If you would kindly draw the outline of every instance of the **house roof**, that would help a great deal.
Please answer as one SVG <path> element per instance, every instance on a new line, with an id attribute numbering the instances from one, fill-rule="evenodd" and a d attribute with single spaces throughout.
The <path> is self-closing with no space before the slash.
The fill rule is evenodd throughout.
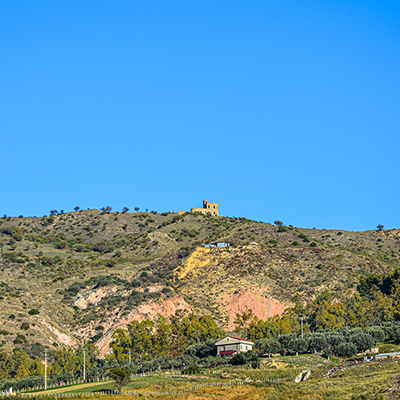
<path id="1" fill-rule="evenodd" d="M 218 346 L 233 343 L 231 344 L 243 342 L 248 343 L 252 345 L 255 343 L 249 340 L 238 337 L 228 335 L 222 339 L 216 342 L 215 345 Z M 234 339 L 232 341 L 228 340 L 230 339 Z"/>
<path id="2" fill-rule="evenodd" d="M 228 337 L 230 337 L 238 340 L 245 341 L 252 343 L 254 343 L 250 340 L 248 340 L 243 338 L 231 336 Z"/>

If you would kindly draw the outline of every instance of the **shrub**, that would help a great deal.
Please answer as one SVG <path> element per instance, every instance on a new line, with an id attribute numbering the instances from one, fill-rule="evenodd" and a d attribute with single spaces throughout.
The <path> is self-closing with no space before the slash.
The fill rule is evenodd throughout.
<path id="1" fill-rule="evenodd" d="M 30 326 L 29 323 L 24 322 L 24 324 L 23 322 L 20 328 L 22 329 L 20 330 L 28 330 Z"/>
<path id="2" fill-rule="evenodd" d="M 1 233 L 4 233 L 13 237 L 15 240 L 20 241 L 23 239 L 23 230 L 20 228 L 18 228 L 13 226 L 11 227 L 6 227 L 1 230 Z"/>
<path id="3" fill-rule="evenodd" d="M 245 365 L 247 362 L 246 357 L 243 353 L 239 353 L 237 354 L 236 354 L 232 357 L 231 362 L 232 365 Z"/>
<path id="4" fill-rule="evenodd" d="M 140 280 L 136 279 L 134 279 L 132 283 L 132 285 L 134 288 L 139 287 L 141 286 L 142 282 Z"/>
<path id="5" fill-rule="evenodd" d="M 35 315 L 39 314 L 39 310 L 35 309 L 32 309 L 28 311 L 28 314 L 31 315 Z"/>
<path id="6" fill-rule="evenodd" d="M 94 244 L 93 245 L 93 250 L 100 253 L 105 253 L 112 252 L 113 250 L 113 245 L 104 241 L 102 242 L 98 242 Z"/>
<path id="7" fill-rule="evenodd" d="M 193 365 L 186 368 L 182 371 L 182 374 L 198 374 L 200 373 L 200 369 L 197 365 Z"/>
<path id="8" fill-rule="evenodd" d="M 15 344 L 22 344 L 27 342 L 27 340 L 25 336 L 21 334 L 18 334 L 14 341 L 12 342 Z"/>

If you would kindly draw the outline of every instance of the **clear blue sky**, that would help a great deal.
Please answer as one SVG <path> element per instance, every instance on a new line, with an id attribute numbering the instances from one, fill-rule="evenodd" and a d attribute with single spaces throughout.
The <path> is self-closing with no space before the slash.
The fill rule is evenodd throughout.
<path id="1" fill-rule="evenodd" d="M 0 94 L 1 170 L 0 215 L 42 216 L 52 209 L 99 208 L 109 205 L 120 211 L 124 206 L 160 211 L 186 210 L 202 205 L 203 199 L 220 203 L 220 214 L 271 222 L 277 219 L 293 226 L 356 230 L 374 229 L 379 223 L 388 228 L 400 228 L 399 197 L 400 141 L 400 2 L 363 0 L 199 1 L 44 1 L 0 1 Z"/>

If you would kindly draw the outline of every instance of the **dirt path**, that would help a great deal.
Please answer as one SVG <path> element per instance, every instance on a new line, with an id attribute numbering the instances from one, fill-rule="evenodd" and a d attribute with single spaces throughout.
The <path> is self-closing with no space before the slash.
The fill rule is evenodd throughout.
<path id="1" fill-rule="evenodd" d="M 42 393 L 50 394 L 59 393 L 63 393 L 77 390 L 87 388 L 99 386 L 113 382 L 114 381 L 110 380 L 108 381 L 103 381 L 87 383 L 70 386 L 52 389 L 49 389 L 45 391 L 41 392 Z"/>

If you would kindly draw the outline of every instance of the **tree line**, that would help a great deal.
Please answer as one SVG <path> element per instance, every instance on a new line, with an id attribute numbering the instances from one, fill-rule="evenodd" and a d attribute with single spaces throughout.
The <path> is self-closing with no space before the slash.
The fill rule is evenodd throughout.
<path id="1" fill-rule="evenodd" d="M 385 276 L 367 275 L 362 278 L 355 293 L 349 292 L 337 295 L 326 290 L 322 292 L 311 302 L 305 304 L 300 294 L 296 294 L 293 299 L 293 307 L 286 310 L 284 314 L 263 320 L 256 317 L 251 310 L 236 316 L 234 331 L 235 335 L 254 341 L 257 354 L 265 357 L 275 353 L 286 354 L 295 354 L 308 352 L 347 357 L 366 351 L 380 342 L 400 343 L 400 270 L 396 269 Z M 130 372 L 160 370 L 176 368 L 184 371 L 202 366 L 212 367 L 234 361 L 216 356 L 215 342 L 227 334 L 210 316 L 193 314 L 180 309 L 168 319 L 163 317 L 156 320 L 133 321 L 126 329 L 119 329 L 114 332 L 110 353 L 103 359 L 99 359 L 97 350 L 93 342 L 86 345 L 86 364 L 87 378 L 92 379 L 103 376 L 116 367 L 125 366 Z M 42 382 L 44 373 L 43 356 L 44 347 L 36 344 L 28 348 L 15 348 L 12 354 L 0 352 L 0 389 L 12 381 L 13 387 L 24 386 L 34 386 L 34 382 Z M 83 354 L 82 347 L 74 349 L 64 348 L 53 350 L 48 349 L 48 372 L 49 382 L 66 382 L 82 376 L 83 366 Z M 257 366 L 257 360 L 250 356 L 244 360 Z"/>

